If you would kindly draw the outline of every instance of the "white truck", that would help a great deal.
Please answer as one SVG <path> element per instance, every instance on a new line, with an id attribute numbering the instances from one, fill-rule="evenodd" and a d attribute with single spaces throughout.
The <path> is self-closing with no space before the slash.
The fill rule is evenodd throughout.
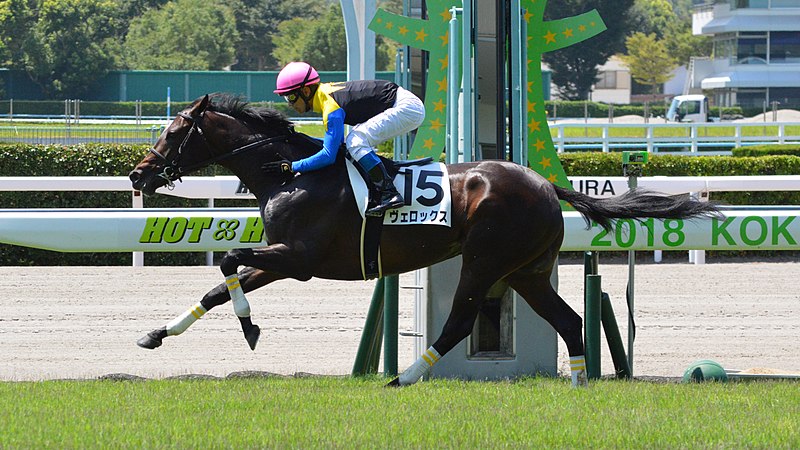
<path id="1" fill-rule="evenodd" d="M 681 95 L 674 97 L 665 118 L 671 122 L 709 122 L 709 104 L 707 96 L 696 94 L 698 95 Z"/>

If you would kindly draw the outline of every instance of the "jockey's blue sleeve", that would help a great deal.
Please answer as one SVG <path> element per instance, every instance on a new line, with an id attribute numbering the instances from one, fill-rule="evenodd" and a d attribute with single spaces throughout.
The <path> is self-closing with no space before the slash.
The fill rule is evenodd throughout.
<path id="1" fill-rule="evenodd" d="M 307 172 L 320 169 L 333 164 L 336 159 L 337 153 L 344 139 L 344 122 L 345 114 L 343 109 L 338 109 L 327 115 L 327 129 L 323 141 L 323 148 L 315 154 L 309 157 L 296 161 L 292 162 L 292 170 L 296 172 Z"/>

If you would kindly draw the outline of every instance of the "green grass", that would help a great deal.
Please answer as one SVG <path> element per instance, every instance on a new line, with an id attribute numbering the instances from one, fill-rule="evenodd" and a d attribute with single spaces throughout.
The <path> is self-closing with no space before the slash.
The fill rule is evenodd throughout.
<path id="1" fill-rule="evenodd" d="M 512 382 L 468 382 L 436 380 L 401 389 L 385 389 L 383 379 L 318 378 L 296 379 L 271 378 L 228 380 L 155 380 L 140 382 L 86 381 L 0 382 L 0 448 L 411 448 L 720 448 L 800 448 L 800 388 L 793 382 L 715 383 L 682 385 L 641 382 L 598 381 L 588 389 L 572 389 L 566 379 L 535 378 Z"/>
<path id="2" fill-rule="evenodd" d="M 152 127 L 159 128 L 162 124 L 156 125 L 146 123 L 142 124 L 120 123 L 88 123 L 84 121 L 80 123 L 72 123 L 68 126 L 73 130 L 88 129 L 135 129 L 133 130 L 149 129 Z M 65 130 L 67 126 L 64 121 L 36 122 L 32 122 L 10 121 L 4 120 L 0 122 L 0 128 L 31 128 L 42 129 Z"/>

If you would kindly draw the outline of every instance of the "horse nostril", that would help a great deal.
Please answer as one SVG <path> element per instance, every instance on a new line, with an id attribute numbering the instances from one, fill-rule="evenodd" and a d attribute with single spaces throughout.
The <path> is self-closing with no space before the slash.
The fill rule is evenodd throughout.
<path id="1" fill-rule="evenodd" d="M 142 174 L 140 170 L 133 170 L 129 175 L 129 180 L 130 178 L 131 182 L 135 183 L 141 179 Z"/>

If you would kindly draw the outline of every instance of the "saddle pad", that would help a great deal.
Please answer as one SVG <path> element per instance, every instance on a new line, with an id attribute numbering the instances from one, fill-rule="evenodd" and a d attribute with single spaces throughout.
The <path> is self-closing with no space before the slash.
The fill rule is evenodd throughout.
<path id="1" fill-rule="evenodd" d="M 400 208 L 387 211 L 384 218 L 384 225 L 392 226 L 399 225 L 432 225 L 451 226 L 451 194 L 448 173 L 445 164 L 433 162 L 425 165 L 404 167 L 400 169 L 394 181 L 395 186 L 406 201 L 406 205 Z M 351 184 L 360 214 L 364 217 L 369 195 L 367 187 L 363 179 L 351 161 L 345 160 Z"/>

